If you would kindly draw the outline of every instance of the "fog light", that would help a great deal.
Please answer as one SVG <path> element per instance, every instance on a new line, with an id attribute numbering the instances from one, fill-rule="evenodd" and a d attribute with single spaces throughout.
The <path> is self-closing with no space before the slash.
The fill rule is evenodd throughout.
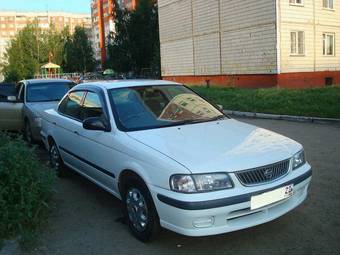
<path id="1" fill-rule="evenodd" d="M 193 221 L 193 226 L 197 228 L 204 228 L 211 227 L 214 223 L 214 218 L 213 216 L 211 217 L 199 218 Z"/>

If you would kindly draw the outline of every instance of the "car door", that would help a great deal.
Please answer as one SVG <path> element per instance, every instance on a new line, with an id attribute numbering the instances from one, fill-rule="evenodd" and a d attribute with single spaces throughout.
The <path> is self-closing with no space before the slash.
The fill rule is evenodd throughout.
<path id="1" fill-rule="evenodd" d="M 56 126 L 54 134 L 56 141 L 63 159 L 66 164 L 87 175 L 86 168 L 83 167 L 83 163 L 78 156 L 80 148 L 79 137 L 79 133 L 82 128 L 81 107 L 85 91 L 73 91 L 68 94 L 61 102 L 58 108 L 58 116 L 52 124 Z"/>
<path id="2" fill-rule="evenodd" d="M 86 169 L 87 175 L 103 186 L 114 191 L 116 190 L 116 186 L 115 173 L 116 175 L 115 163 L 118 158 L 118 153 L 109 146 L 108 145 L 112 139 L 112 133 L 103 131 L 93 130 L 87 130 L 83 128 L 79 132 L 77 140 L 77 147 L 75 151 L 77 157 L 83 161 L 83 169 Z M 103 95 L 93 91 L 87 91 L 84 98 L 82 106 L 82 119 L 84 120 L 88 118 L 97 117 L 104 119 L 107 123 L 109 122 L 108 117 L 107 110 Z"/>
<path id="3" fill-rule="evenodd" d="M 23 128 L 23 123 L 22 114 L 24 101 L 25 91 L 25 86 L 23 83 L 19 83 L 16 87 L 17 94 L 16 95 L 16 100 L 11 102 L 6 100 L 7 101 L 0 102 L 0 130 L 22 130 Z"/>

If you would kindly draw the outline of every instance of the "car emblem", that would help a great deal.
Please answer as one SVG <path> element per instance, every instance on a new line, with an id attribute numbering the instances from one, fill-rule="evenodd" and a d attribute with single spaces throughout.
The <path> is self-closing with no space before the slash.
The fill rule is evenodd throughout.
<path id="1" fill-rule="evenodd" d="M 273 176 L 273 170 L 271 169 L 266 169 L 263 174 L 264 174 L 265 178 L 268 180 L 272 178 Z"/>

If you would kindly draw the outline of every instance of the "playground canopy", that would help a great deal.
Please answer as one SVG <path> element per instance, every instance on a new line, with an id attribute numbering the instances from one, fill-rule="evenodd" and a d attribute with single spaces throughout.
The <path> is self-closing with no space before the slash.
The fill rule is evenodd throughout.
<path id="1" fill-rule="evenodd" d="M 60 72 L 60 66 L 51 62 L 50 62 L 42 66 L 41 67 L 41 72 L 42 76 L 50 77 L 53 76 L 59 76 Z"/>

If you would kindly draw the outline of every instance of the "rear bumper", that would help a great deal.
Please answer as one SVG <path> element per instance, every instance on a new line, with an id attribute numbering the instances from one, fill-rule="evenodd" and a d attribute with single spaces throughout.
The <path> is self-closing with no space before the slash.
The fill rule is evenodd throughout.
<path id="1" fill-rule="evenodd" d="M 284 181 L 275 186 L 253 192 L 211 200 L 199 201 L 184 201 L 158 193 L 153 193 L 155 204 L 160 218 L 160 222 L 162 226 L 173 231 L 184 235 L 193 236 L 201 236 L 212 235 L 230 232 L 258 225 L 275 219 L 295 208 L 305 200 L 307 196 L 309 184 L 311 180 L 312 172 L 310 168 L 300 175 L 292 179 Z M 255 210 L 250 210 L 250 202 L 251 196 L 257 195 L 266 192 L 285 186 L 290 184 L 294 184 L 294 193 L 291 197 Z"/>

